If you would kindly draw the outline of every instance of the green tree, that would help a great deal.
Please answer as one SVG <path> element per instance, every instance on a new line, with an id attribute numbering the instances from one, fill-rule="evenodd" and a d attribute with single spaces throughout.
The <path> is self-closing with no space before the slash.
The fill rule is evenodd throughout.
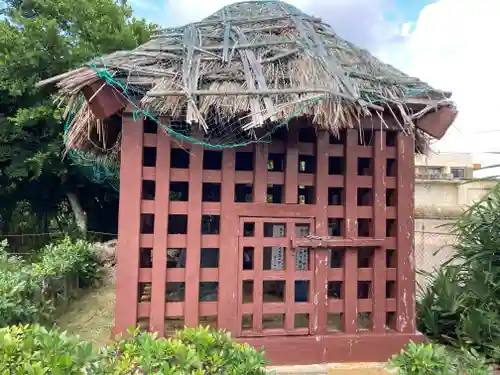
<path id="1" fill-rule="evenodd" d="M 55 89 L 50 87 L 39 89 L 34 86 L 37 82 L 76 67 L 98 56 L 125 49 L 131 49 L 147 40 L 154 25 L 133 17 L 131 8 L 125 0 L 116 1 L 111 0 L 6 0 L 3 12 L 5 18 L 0 21 L 0 234 L 6 231 L 7 222 L 12 228 L 11 217 L 19 201 L 28 202 L 33 214 L 45 217 L 57 215 L 62 205 L 67 204 L 69 196 L 75 198 L 71 203 L 78 203 L 91 222 L 92 210 L 101 210 L 108 204 L 116 207 L 117 194 L 105 186 L 92 184 L 66 159 L 62 158 L 64 124 L 61 111 L 54 105 Z"/>

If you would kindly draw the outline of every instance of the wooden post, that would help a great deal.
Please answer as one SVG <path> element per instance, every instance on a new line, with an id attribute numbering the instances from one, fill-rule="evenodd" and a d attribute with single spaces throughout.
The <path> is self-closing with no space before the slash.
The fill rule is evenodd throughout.
<path id="1" fill-rule="evenodd" d="M 373 183 L 373 214 L 374 236 L 377 239 L 386 237 L 386 167 L 387 162 L 386 143 L 386 132 L 378 130 L 374 132 L 373 151 L 374 178 Z M 374 332 L 381 333 L 385 332 L 386 310 L 385 302 L 386 296 L 386 246 L 382 246 L 375 249 L 373 263 L 373 328 Z"/>
<path id="2" fill-rule="evenodd" d="M 137 322 L 138 303 L 139 258 L 140 236 L 141 200 L 143 153 L 143 117 L 133 120 L 130 105 L 123 117 L 121 154 L 120 185 L 125 188 L 120 189 L 118 235 L 116 281 L 116 295 L 114 335 L 121 333 L 125 334 L 128 328 L 135 327 Z"/>
<path id="3" fill-rule="evenodd" d="M 344 238 L 356 238 L 358 234 L 356 213 L 357 209 L 357 164 L 358 160 L 357 149 L 358 135 L 357 130 L 347 130 L 346 134 L 345 157 L 345 214 L 344 218 L 345 222 Z M 357 284 L 358 278 L 357 271 L 357 249 L 350 247 L 345 250 L 344 267 L 344 331 L 347 333 L 355 333 L 357 330 Z"/>
<path id="4" fill-rule="evenodd" d="M 167 235 L 169 210 L 170 178 L 171 140 L 169 135 L 160 127 L 157 128 L 157 152 L 155 186 L 155 221 L 153 247 L 152 290 L 150 320 L 150 330 L 153 332 L 158 332 L 159 336 L 163 336 L 165 331 L 165 301 L 167 262 Z"/>
<path id="5" fill-rule="evenodd" d="M 411 134 L 398 133 L 397 140 L 397 221 L 398 227 L 397 240 L 397 317 L 396 328 L 398 332 L 410 333 L 414 333 L 416 329 L 415 316 L 415 277 L 414 254 L 414 223 L 413 219 L 414 199 L 414 181 L 415 177 L 414 160 L 414 140 Z"/>

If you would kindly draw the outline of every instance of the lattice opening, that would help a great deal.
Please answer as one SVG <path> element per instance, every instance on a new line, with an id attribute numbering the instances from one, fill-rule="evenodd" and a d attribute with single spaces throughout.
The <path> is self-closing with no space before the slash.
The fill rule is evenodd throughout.
<path id="1" fill-rule="evenodd" d="M 396 205 L 396 189 L 387 189 L 386 192 L 386 206 L 389 207 L 395 207 Z"/>
<path id="2" fill-rule="evenodd" d="M 235 184 L 235 196 L 234 200 L 235 202 L 244 203 L 249 203 L 253 202 L 253 185 L 251 184 Z"/>
<path id="3" fill-rule="evenodd" d="M 344 230 L 344 219 L 340 218 L 328 218 L 328 235 L 331 236 L 343 236 Z"/>
<path id="4" fill-rule="evenodd" d="M 264 280 L 263 283 L 263 296 L 262 303 L 268 303 L 285 302 L 285 290 L 286 282 L 281 280 L 277 281 L 273 280 Z"/>
<path id="5" fill-rule="evenodd" d="M 344 175 L 345 173 L 345 158 L 341 157 L 329 157 L 328 162 L 328 171 L 329 175 Z"/>
<path id="6" fill-rule="evenodd" d="M 185 268 L 186 266 L 186 259 L 187 249 L 185 248 L 168 248 L 167 251 L 167 268 Z"/>
<path id="7" fill-rule="evenodd" d="M 395 131 L 389 131 L 387 132 L 386 133 L 386 146 L 391 147 L 395 147 L 397 143 L 397 134 L 399 134 Z"/>
<path id="8" fill-rule="evenodd" d="M 140 217 L 140 233 L 143 234 L 153 234 L 154 232 L 154 223 L 155 221 L 154 214 L 141 214 Z"/>
<path id="9" fill-rule="evenodd" d="M 373 190 L 369 188 L 358 188 L 357 191 L 357 205 L 360 206 L 372 206 L 373 202 Z"/>
<path id="10" fill-rule="evenodd" d="M 158 127 L 156 122 L 148 117 L 144 117 L 143 119 L 144 133 L 149 134 L 157 134 L 157 131 Z"/>
<path id="11" fill-rule="evenodd" d="M 343 188 L 335 187 L 332 187 L 328 188 L 328 203 L 329 205 L 338 206 L 342 206 L 344 203 L 344 190 Z"/>
<path id="12" fill-rule="evenodd" d="M 222 168 L 222 151 L 204 150 L 203 161 L 203 169 L 208 170 L 221 170 Z"/>
<path id="13" fill-rule="evenodd" d="M 307 155 L 299 155 L 299 162 L 298 169 L 299 173 L 301 173 L 312 174 L 316 172 L 316 158 L 315 156 Z"/>
<path id="14" fill-rule="evenodd" d="M 199 319 L 199 325 L 203 326 L 204 327 L 208 327 L 213 330 L 217 330 L 217 316 L 200 316 Z"/>
<path id="15" fill-rule="evenodd" d="M 173 317 L 169 317 L 165 318 L 165 333 L 165 337 L 168 337 L 175 336 L 176 332 L 183 329 L 185 324 L 184 321 L 184 316 L 177 316 Z"/>
<path id="16" fill-rule="evenodd" d="M 270 203 L 279 204 L 283 203 L 283 196 L 284 186 L 282 185 L 273 184 L 269 184 L 267 188 L 267 203 Z"/>
<path id="17" fill-rule="evenodd" d="M 243 250 L 243 265 L 242 263 L 243 270 L 253 270 L 254 268 L 254 248 L 252 247 L 245 247 Z"/>
<path id="18" fill-rule="evenodd" d="M 344 331 L 344 314 L 339 312 L 335 312 L 333 313 L 328 313 L 327 316 L 327 331 L 330 332 L 339 332 Z"/>
<path id="19" fill-rule="evenodd" d="M 370 158 L 358 158 L 357 167 L 357 175 L 362 176 L 373 176 L 373 160 Z"/>
<path id="20" fill-rule="evenodd" d="M 346 134 L 347 133 L 343 130 L 344 131 L 340 131 L 339 134 L 335 135 L 336 134 L 330 134 L 329 141 L 330 144 L 334 144 L 341 145 L 345 144 Z"/>
<path id="21" fill-rule="evenodd" d="M 189 198 L 189 183 L 187 182 L 170 182 L 170 201 L 174 201 L 172 202 L 178 201 L 187 202 Z"/>
<path id="22" fill-rule="evenodd" d="M 284 329 L 285 314 L 264 314 L 262 320 L 262 325 L 263 329 Z"/>
<path id="23" fill-rule="evenodd" d="M 203 183 L 202 188 L 202 201 L 205 202 L 220 202 L 221 200 L 221 184 L 219 183 Z"/>
<path id="24" fill-rule="evenodd" d="M 373 226 L 372 219 L 359 219 L 357 220 L 358 224 L 358 237 L 372 237 L 373 235 Z"/>
<path id="25" fill-rule="evenodd" d="M 140 248 L 140 253 L 139 258 L 140 268 L 152 268 L 153 265 L 152 248 Z"/>
<path id="26" fill-rule="evenodd" d="M 286 223 L 264 223 L 264 237 L 269 238 L 284 238 L 286 235 L 286 227 L 287 229 Z"/>
<path id="27" fill-rule="evenodd" d="M 388 280 L 390 281 L 386 281 L 386 298 L 391 299 L 396 298 L 396 282 L 392 280 Z"/>
<path id="28" fill-rule="evenodd" d="M 168 302 L 184 302 L 185 300 L 185 282 L 168 282 L 166 284 L 165 297 L 165 301 Z"/>
<path id="29" fill-rule="evenodd" d="M 343 281 L 329 281 L 328 284 L 328 298 L 331 299 L 344 299 L 344 288 Z"/>
<path id="30" fill-rule="evenodd" d="M 375 139 L 375 134 L 373 131 L 369 130 L 364 130 L 360 132 L 358 132 L 358 145 L 370 146 L 373 145 L 374 137 Z"/>
<path id="31" fill-rule="evenodd" d="M 315 186 L 309 186 L 299 185 L 298 188 L 298 204 L 315 204 Z"/>
<path id="32" fill-rule="evenodd" d="M 217 302 L 218 300 L 218 296 L 219 286 L 218 282 L 200 282 L 199 285 L 199 301 L 202 302 Z"/>
<path id="33" fill-rule="evenodd" d="M 386 175 L 389 177 L 396 177 L 397 175 L 397 160 L 395 159 L 387 159 L 386 171 Z"/>
<path id="34" fill-rule="evenodd" d="M 397 254 L 395 249 L 387 249 L 386 252 L 386 267 L 389 268 L 396 268 L 397 266 Z"/>
<path id="35" fill-rule="evenodd" d="M 386 222 L 386 237 L 396 237 L 398 228 L 397 227 L 397 223 L 395 219 L 387 219 Z"/>
<path id="36" fill-rule="evenodd" d="M 305 128 L 300 128 L 298 131 L 298 141 L 304 143 L 316 143 L 317 139 L 316 130 L 312 127 L 303 127 Z"/>
<path id="37" fill-rule="evenodd" d="M 254 169 L 254 153 L 252 152 L 236 152 L 235 159 L 235 170 L 238 171 L 253 171 Z"/>
<path id="38" fill-rule="evenodd" d="M 200 257 L 200 268 L 218 268 L 219 266 L 219 255 L 220 253 L 219 248 L 201 248 Z"/>
<path id="39" fill-rule="evenodd" d="M 297 280 L 295 281 L 294 290 L 295 302 L 308 302 L 309 300 L 309 296 L 310 284 L 309 280 Z"/>
<path id="40" fill-rule="evenodd" d="M 310 315 L 307 313 L 302 313 L 300 314 L 295 314 L 294 319 L 294 328 L 296 329 L 309 328 L 309 323 Z"/>
<path id="41" fill-rule="evenodd" d="M 286 259 L 287 255 L 285 247 L 280 247 L 274 246 L 276 247 L 264 247 L 263 258 L 263 270 L 285 271 L 286 266 Z"/>
<path id="42" fill-rule="evenodd" d="M 139 283 L 138 286 L 138 302 L 140 303 L 151 302 L 152 283 L 148 282 L 146 283 Z"/>
<path id="43" fill-rule="evenodd" d="M 151 180 L 143 180 L 142 183 L 141 198 L 144 200 L 155 200 L 155 198 L 156 182 Z"/>
<path id="44" fill-rule="evenodd" d="M 253 222 L 245 222 L 243 225 L 243 236 L 246 237 L 254 237 L 255 235 L 255 223 Z"/>
<path id="45" fill-rule="evenodd" d="M 168 216 L 168 234 L 187 234 L 188 219 L 188 215 L 176 214 L 171 214 L 169 215 Z"/>
<path id="46" fill-rule="evenodd" d="M 297 248 L 293 254 L 293 256 L 295 259 L 295 270 L 298 271 L 307 271 L 311 270 L 311 252 L 309 248 L 303 247 L 305 248 Z"/>
<path id="47" fill-rule="evenodd" d="M 144 147 L 143 150 L 143 166 L 148 167 L 155 167 L 156 165 L 156 148 L 154 147 Z"/>
<path id="48" fill-rule="evenodd" d="M 242 303 L 245 304 L 249 304 L 253 303 L 254 284 L 254 280 L 243 280 L 242 285 Z"/>
<path id="49" fill-rule="evenodd" d="M 372 297 L 372 282 L 370 281 L 358 281 L 357 292 L 357 298 L 360 299 L 371 299 Z"/>
<path id="50" fill-rule="evenodd" d="M 170 164 L 171 168 L 186 169 L 188 169 L 190 164 L 190 156 L 189 152 L 184 149 L 176 148 L 172 148 L 171 151 L 171 159 Z"/>
<path id="51" fill-rule="evenodd" d="M 358 268 L 373 268 L 375 249 L 373 248 L 359 248 L 357 252 L 357 264 Z"/>
<path id="52" fill-rule="evenodd" d="M 201 234 L 204 235 L 216 235 L 220 234 L 220 216 L 216 215 L 204 215 L 202 216 L 201 225 Z"/>
<path id="53" fill-rule="evenodd" d="M 150 319 L 146 317 L 142 317 L 137 320 L 136 325 L 140 333 L 141 332 L 150 332 Z"/>
<path id="54" fill-rule="evenodd" d="M 345 255 L 346 249 L 344 248 L 333 248 L 329 250 L 329 259 L 330 257 L 329 267 L 335 269 L 342 268 L 344 267 Z"/>
<path id="55" fill-rule="evenodd" d="M 363 332 L 372 330 L 373 324 L 373 320 L 372 313 L 370 312 L 359 312 L 357 316 L 357 331 L 359 332 Z"/>
<path id="56" fill-rule="evenodd" d="M 244 330 L 252 330 L 253 328 L 253 314 L 246 314 L 242 316 L 241 329 Z"/>
<path id="57" fill-rule="evenodd" d="M 286 159 L 285 154 L 273 153 L 269 153 L 268 156 L 268 171 L 277 172 L 283 172 L 285 169 L 285 161 Z"/>
<path id="58" fill-rule="evenodd" d="M 310 233 L 310 225 L 306 223 L 298 223 L 296 224 L 295 225 L 295 233 L 297 238 L 305 237 L 309 235 Z"/>
<path id="59" fill-rule="evenodd" d="M 388 331 L 395 331 L 396 329 L 396 312 L 386 312 L 386 316 L 385 329 Z"/>

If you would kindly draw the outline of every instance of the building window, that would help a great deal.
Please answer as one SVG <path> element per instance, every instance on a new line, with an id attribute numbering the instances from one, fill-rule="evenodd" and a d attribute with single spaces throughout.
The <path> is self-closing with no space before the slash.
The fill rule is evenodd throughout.
<path id="1" fill-rule="evenodd" d="M 464 179 L 465 177 L 465 168 L 452 168 L 450 169 L 452 177 L 452 178 L 457 179 Z"/>
<path id="2" fill-rule="evenodd" d="M 427 170 L 428 178 L 433 179 L 437 179 L 441 178 L 442 171 L 440 167 L 428 167 Z"/>

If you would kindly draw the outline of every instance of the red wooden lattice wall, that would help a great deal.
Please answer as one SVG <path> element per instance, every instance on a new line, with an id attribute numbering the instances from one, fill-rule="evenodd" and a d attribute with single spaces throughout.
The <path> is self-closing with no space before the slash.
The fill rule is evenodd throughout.
<path id="1" fill-rule="evenodd" d="M 410 339 L 415 340 L 413 247 L 413 221 L 414 145 L 412 137 L 399 132 L 374 130 L 350 130 L 342 132 L 338 139 L 325 133 L 315 134 L 311 127 L 291 126 L 284 140 L 232 149 L 215 150 L 180 142 L 142 120 L 125 114 L 123 121 L 116 310 L 114 334 L 137 324 L 166 335 L 183 326 L 209 325 L 232 332 L 234 336 L 255 345 L 264 345 L 270 358 L 277 363 L 306 363 L 353 360 L 367 361 L 384 360 Z M 283 259 L 280 265 L 270 265 L 270 253 Z M 300 269 L 295 260 L 299 251 L 305 260 Z"/>

